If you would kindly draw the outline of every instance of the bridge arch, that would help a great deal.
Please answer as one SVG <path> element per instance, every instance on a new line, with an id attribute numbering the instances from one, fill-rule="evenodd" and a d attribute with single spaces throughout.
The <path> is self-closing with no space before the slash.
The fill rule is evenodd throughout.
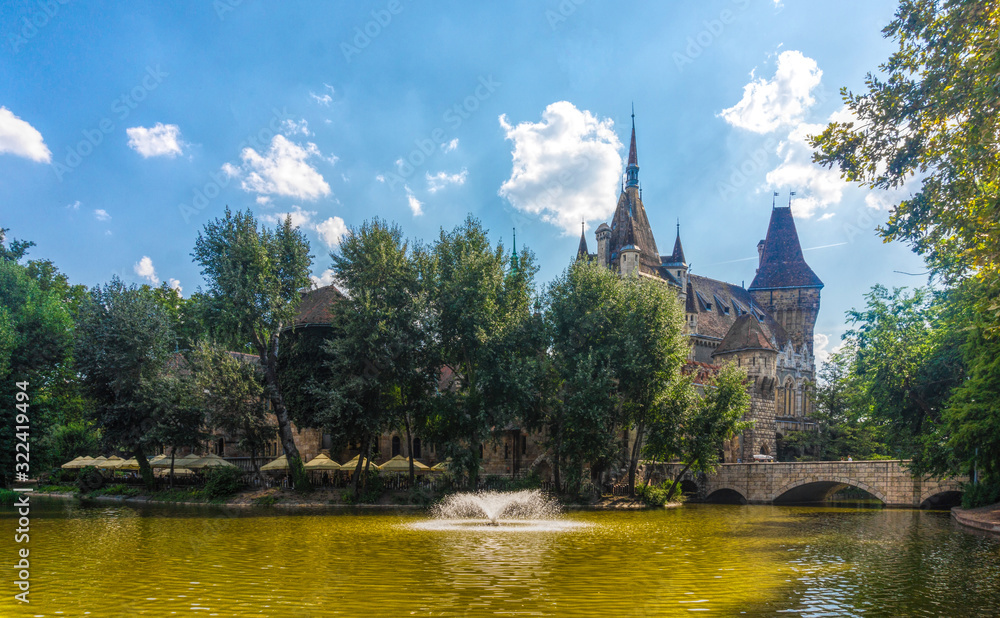
<path id="1" fill-rule="evenodd" d="M 862 490 L 879 500 L 884 504 L 888 503 L 885 493 L 874 487 L 861 481 L 844 477 L 839 477 L 830 479 L 814 478 L 798 479 L 787 484 L 772 495 L 771 502 L 778 503 L 821 502 L 826 500 L 829 496 L 846 487 L 854 487 Z"/>
<path id="2" fill-rule="evenodd" d="M 747 504 L 748 502 L 745 496 L 740 491 L 726 487 L 713 490 L 706 497 L 705 502 L 724 504 Z"/>
<path id="3" fill-rule="evenodd" d="M 955 505 L 960 502 L 961 495 L 964 490 L 963 484 L 954 480 L 948 480 L 935 483 L 927 483 L 922 489 L 919 501 L 920 508 L 934 508 Z"/>

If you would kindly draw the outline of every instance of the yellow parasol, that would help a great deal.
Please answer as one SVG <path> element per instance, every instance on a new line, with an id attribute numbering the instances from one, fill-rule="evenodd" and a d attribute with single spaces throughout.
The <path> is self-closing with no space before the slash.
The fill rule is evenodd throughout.
<path id="1" fill-rule="evenodd" d="M 333 471 L 340 470 L 341 466 L 326 455 L 321 453 L 308 462 L 304 466 L 307 471 Z"/>
<path id="2" fill-rule="evenodd" d="M 286 455 L 282 455 L 260 468 L 261 471 L 281 471 L 289 469 Z"/>
<path id="3" fill-rule="evenodd" d="M 83 467 L 82 465 L 77 465 L 82 461 L 88 460 L 88 458 L 82 456 L 78 456 L 72 460 L 61 465 L 60 467 L 63 469 L 73 469 Z"/>
<path id="4" fill-rule="evenodd" d="M 113 455 L 97 465 L 98 468 L 105 469 L 115 469 L 119 464 L 125 460 L 117 456 Z"/>
<path id="5" fill-rule="evenodd" d="M 381 471 L 392 472 L 409 472 L 409 460 L 400 455 L 397 455 L 378 467 Z M 415 472 L 421 472 L 429 470 L 428 466 L 423 464 L 418 461 L 414 460 L 413 464 Z"/>
<path id="6" fill-rule="evenodd" d="M 355 456 L 355 457 L 346 463 L 341 465 L 341 470 L 345 471 L 349 473 L 353 474 L 358 464 L 359 456 Z M 368 464 L 369 459 L 365 458 L 366 459 L 362 459 L 361 467 L 362 472 Z M 378 469 L 377 465 L 373 466 Z"/>
<path id="7" fill-rule="evenodd" d="M 198 459 L 187 463 L 183 466 L 191 470 L 198 470 L 206 468 L 231 467 L 238 467 L 215 454 L 210 454 Z"/>
<path id="8" fill-rule="evenodd" d="M 451 462 L 451 458 L 449 458 L 437 464 L 430 468 L 431 471 L 438 472 L 442 472 L 447 471 L 450 467 Z"/>

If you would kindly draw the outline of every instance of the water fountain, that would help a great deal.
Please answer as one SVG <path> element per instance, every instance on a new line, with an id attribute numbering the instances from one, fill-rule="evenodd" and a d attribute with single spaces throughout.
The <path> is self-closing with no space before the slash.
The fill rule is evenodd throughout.
<path id="1" fill-rule="evenodd" d="M 433 519 L 417 524 L 418 528 L 438 530 L 472 529 L 487 530 L 520 530 L 525 531 L 562 530 L 580 526 L 578 522 L 559 518 L 561 508 L 558 501 L 537 490 L 522 490 L 513 492 L 483 491 L 450 495 L 432 508 Z"/>

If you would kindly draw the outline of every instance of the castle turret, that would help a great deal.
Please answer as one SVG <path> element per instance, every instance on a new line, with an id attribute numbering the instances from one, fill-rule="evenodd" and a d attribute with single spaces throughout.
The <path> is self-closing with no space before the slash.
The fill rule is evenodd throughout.
<path id="1" fill-rule="evenodd" d="M 596 236 L 598 248 L 597 256 L 600 264 L 606 267 L 610 264 L 609 247 L 611 235 L 611 229 L 608 224 L 602 222 L 596 231 Z"/>
<path id="2" fill-rule="evenodd" d="M 640 269 L 641 254 L 642 252 L 636 241 L 631 217 L 624 222 L 626 228 L 623 237 L 623 244 L 619 250 L 619 270 L 623 276 L 628 276 Z"/>
<path id="3" fill-rule="evenodd" d="M 777 351 L 757 318 L 749 312 L 738 317 L 711 356 L 716 363 L 730 362 L 745 370 L 748 377 L 748 390 L 751 396 L 751 407 L 745 419 L 754 421 L 754 427 L 748 430 L 740 437 L 738 445 L 733 444 L 729 456 L 730 462 L 734 458 L 749 461 L 758 454 L 775 456 L 776 452 L 775 396 Z"/>
<path id="4" fill-rule="evenodd" d="M 581 235 L 580 242 L 578 247 L 577 258 L 579 260 L 585 260 L 585 261 L 589 259 L 589 254 L 585 236 L 585 222 L 581 222 Z"/>
<path id="5" fill-rule="evenodd" d="M 755 278 L 748 289 L 755 303 L 769 314 L 783 327 L 796 350 L 804 353 L 807 358 L 812 359 L 814 329 L 819 309 L 822 282 L 805 262 L 790 207 L 773 207 L 766 238 L 759 247 L 760 262 Z"/>
<path id="6" fill-rule="evenodd" d="M 686 300 L 688 284 L 688 277 L 689 267 L 686 261 L 680 237 L 679 224 L 678 220 L 677 227 L 676 237 L 672 255 L 664 257 L 663 268 L 668 271 L 670 275 L 676 278 L 679 282 L 680 289 L 679 294 L 679 299 L 683 305 Z"/>

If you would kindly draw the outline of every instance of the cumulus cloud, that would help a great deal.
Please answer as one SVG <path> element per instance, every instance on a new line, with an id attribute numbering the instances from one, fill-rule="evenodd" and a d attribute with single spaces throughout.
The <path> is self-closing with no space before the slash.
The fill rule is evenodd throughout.
<path id="1" fill-rule="evenodd" d="M 613 120 L 600 119 L 587 110 L 580 110 L 567 100 L 550 104 L 544 111 L 540 123 L 527 122 L 511 125 L 503 115 L 499 119 L 507 139 L 513 142 L 511 177 L 502 183 L 499 193 L 519 211 L 540 216 L 545 221 L 562 228 L 565 234 L 576 233 L 581 220 L 603 220 L 611 215 L 615 206 L 623 162 L 620 153 L 622 145 L 613 129 Z"/>
<path id="2" fill-rule="evenodd" d="M 111 219 L 111 216 L 103 209 L 95 209 L 94 214 L 95 218 L 99 221 L 106 221 Z"/>
<path id="3" fill-rule="evenodd" d="M 127 145 L 145 158 L 160 156 L 173 157 L 182 154 L 182 144 L 180 140 L 180 130 L 178 125 L 157 123 L 153 127 L 149 128 L 139 126 L 125 129 L 129 140 Z"/>
<path id="4" fill-rule="evenodd" d="M 833 340 L 833 336 L 817 332 L 814 335 L 814 355 L 816 362 L 817 369 L 821 368 L 824 363 L 829 359 L 831 355 L 838 352 L 843 348 L 844 342 L 840 341 L 831 347 Z"/>
<path id="5" fill-rule="evenodd" d="M 769 133 L 783 126 L 794 125 L 801 121 L 807 109 L 816 102 L 810 92 L 820 84 L 822 72 L 814 60 L 795 50 L 788 50 L 779 54 L 774 77 L 770 80 L 761 78 L 752 81 L 745 85 L 742 99 L 735 106 L 723 110 L 719 115 L 731 125 L 758 133 Z"/>
<path id="6" fill-rule="evenodd" d="M 75 202 L 66 206 L 67 209 L 75 211 L 78 211 L 81 204 L 80 200 L 76 200 Z"/>
<path id="7" fill-rule="evenodd" d="M 826 125 L 801 123 L 792 130 L 787 137 L 777 145 L 777 154 L 783 159 L 777 167 L 766 174 L 766 183 L 774 189 L 785 188 L 796 191 L 797 195 L 792 203 L 794 216 L 802 218 L 812 217 L 816 212 L 840 201 L 847 184 L 841 177 L 838 170 L 822 167 L 812 162 L 812 150 L 807 141 L 808 136 L 821 132 Z"/>
<path id="8" fill-rule="evenodd" d="M 0 107 L 0 153 L 9 153 L 38 162 L 51 163 L 51 152 L 45 144 L 41 133 L 27 122 L 16 116 L 5 107 Z"/>
<path id="9" fill-rule="evenodd" d="M 168 281 L 168 284 L 171 289 L 177 290 L 178 294 L 182 295 L 183 289 L 181 285 L 179 280 L 171 277 Z"/>
<path id="10" fill-rule="evenodd" d="M 458 148 L 459 142 L 459 138 L 454 138 L 448 142 L 441 145 L 442 150 L 447 153 L 453 151 Z"/>
<path id="11" fill-rule="evenodd" d="M 321 175 L 306 161 L 311 157 L 322 157 L 318 147 L 310 142 L 303 146 L 290 141 L 283 135 L 274 135 L 267 153 L 261 154 L 249 146 L 241 152 L 242 164 L 238 166 L 227 163 L 222 166 L 223 171 L 231 177 L 240 178 L 242 190 L 266 196 L 276 195 L 308 200 L 314 200 L 330 194 L 330 187 Z"/>
<path id="12" fill-rule="evenodd" d="M 135 263 L 133 269 L 136 275 L 146 279 L 154 285 L 158 285 L 160 281 L 156 274 L 154 266 L 151 258 L 147 256 L 143 256 L 139 262 Z"/>
<path id="13" fill-rule="evenodd" d="M 428 191 L 433 194 L 440 190 L 445 188 L 450 185 L 461 185 L 465 183 L 468 173 L 465 168 L 461 172 L 450 175 L 443 171 L 439 172 L 433 176 L 429 172 L 425 173 L 428 184 Z"/>
<path id="14" fill-rule="evenodd" d="M 318 277 L 310 274 L 313 289 L 335 284 L 336 280 L 335 273 L 332 269 L 327 269 Z"/>
<path id="15" fill-rule="evenodd" d="M 414 194 L 408 185 L 403 185 L 407 195 L 408 204 L 414 216 L 421 216 L 423 213 L 423 204 Z"/>
<path id="16" fill-rule="evenodd" d="M 334 216 L 316 224 L 315 228 L 321 239 L 327 246 L 331 248 L 339 245 L 341 239 L 347 232 L 347 226 L 342 218 Z"/>
<path id="17" fill-rule="evenodd" d="M 296 205 L 291 211 L 259 215 L 262 221 L 275 225 L 283 224 L 286 217 L 291 217 L 292 226 L 304 230 L 315 231 L 323 242 L 330 248 L 339 245 L 341 238 L 347 231 L 346 222 L 338 216 L 330 217 L 323 221 L 316 222 L 314 218 L 318 212 L 305 210 Z"/>

